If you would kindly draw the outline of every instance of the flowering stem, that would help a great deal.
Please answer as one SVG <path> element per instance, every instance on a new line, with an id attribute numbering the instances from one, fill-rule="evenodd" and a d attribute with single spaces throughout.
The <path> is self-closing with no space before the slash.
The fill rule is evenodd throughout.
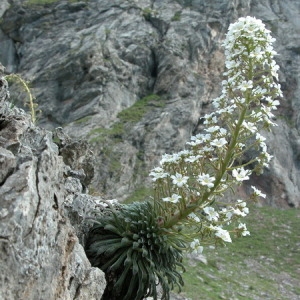
<path id="1" fill-rule="evenodd" d="M 275 125 L 272 121 L 273 115 L 271 111 L 276 109 L 280 102 L 272 97 L 282 97 L 279 84 L 275 82 L 274 78 L 278 79 L 278 67 L 272 57 L 276 54 L 271 44 L 274 40 L 260 20 L 251 17 L 241 18 L 235 23 L 231 25 L 224 41 L 225 51 L 225 78 L 222 82 L 222 95 L 214 100 L 213 104 L 216 110 L 209 114 L 205 115 L 203 124 L 208 126 L 203 132 L 191 137 L 191 141 L 186 143 L 192 148 L 171 155 L 165 154 L 160 162 L 161 167 L 156 168 L 150 173 L 156 186 L 161 192 L 154 197 L 154 202 L 159 209 L 157 223 L 162 232 L 169 236 L 182 237 L 181 227 L 191 225 L 195 231 L 193 236 L 199 237 L 202 241 L 210 239 L 216 243 L 222 241 L 231 242 L 230 234 L 222 226 L 246 216 L 249 211 L 244 200 L 238 199 L 235 204 L 222 205 L 217 207 L 219 212 L 213 207 L 217 200 L 227 190 L 249 178 L 252 171 L 250 165 L 255 162 L 254 171 L 261 174 L 264 167 L 268 165 L 272 156 L 268 154 L 264 136 L 259 135 L 259 130 Z M 253 148 L 260 153 L 246 162 L 242 162 L 243 155 Z M 200 248 L 198 239 L 191 240 L 192 236 L 185 239 L 193 250 Z M 266 196 L 253 186 L 254 191 L 248 199 Z M 246 228 L 242 223 L 236 230 L 244 236 L 248 234 Z"/>
<path id="2" fill-rule="evenodd" d="M 183 210 L 181 209 L 164 224 L 164 228 L 170 228 L 186 218 L 190 214 L 196 211 L 202 203 L 210 202 L 214 201 L 208 201 L 211 194 L 212 195 L 218 186 L 219 186 L 224 175 L 227 171 L 228 166 L 231 164 L 231 160 L 233 156 L 236 145 L 239 137 L 242 124 L 245 119 L 245 116 L 248 109 L 248 104 L 251 100 L 251 93 L 246 92 L 246 98 L 247 98 L 246 102 L 243 106 L 237 122 L 234 131 L 233 130 L 232 138 L 226 152 L 226 154 L 222 162 L 220 170 L 216 177 L 213 187 L 204 193 L 203 195 L 197 202 L 187 206 Z M 248 80 L 253 78 L 253 70 L 251 58 L 249 61 L 250 69 L 248 73 L 249 77 Z"/>
<path id="3" fill-rule="evenodd" d="M 219 185 L 221 180 L 226 172 L 234 151 L 239 135 L 241 127 L 242 124 L 245 118 L 245 115 L 247 111 L 247 106 L 245 106 L 242 111 L 240 115 L 231 141 L 227 150 L 227 152 L 223 162 L 221 168 L 220 174 L 217 176 L 214 187 L 211 189 L 215 190 L 215 188 Z"/>
<path id="4" fill-rule="evenodd" d="M 160 224 L 165 228 L 171 228 L 180 222 L 180 221 L 185 219 L 188 215 L 192 213 L 199 208 L 199 205 L 208 201 L 210 195 L 212 195 L 215 190 L 220 184 L 223 177 L 226 172 L 228 167 L 231 162 L 231 160 L 239 135 L 242 124 L 245 118 L 245 115 L 247 111 L 247 105 L 245 105 L 241 112 L 233 134 L 231 141 L 229 145 L 224 159 L 222 163 L 220 171 L 216 178 L 214 186 L 209 191 L 205 192 L 203 196 L 195 203 L 186 206 L 184 210 L 181 210 L 173 216 L 163 224 Z"/>

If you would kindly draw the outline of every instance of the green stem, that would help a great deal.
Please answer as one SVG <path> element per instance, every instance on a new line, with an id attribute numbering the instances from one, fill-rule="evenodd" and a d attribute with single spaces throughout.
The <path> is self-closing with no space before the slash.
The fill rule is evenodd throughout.
<path id="1" fill-rule="evenodd" d="M 15 74 L 10 74 L 12 75 L 7 75 L 6 78 L 11 79 L 9 78 L 14 78 L 20 81 L 22 85 L 27 93 L 29 97 L 29 103 L 31 118 L 33 123 L 37 122 L 36 121 L 35 105 L 34 102 L 32 94 L 27 84 L 19 75 Z"/>

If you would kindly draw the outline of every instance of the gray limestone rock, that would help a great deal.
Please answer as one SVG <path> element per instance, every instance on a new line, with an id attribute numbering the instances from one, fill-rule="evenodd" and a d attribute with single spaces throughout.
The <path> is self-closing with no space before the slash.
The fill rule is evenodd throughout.
<path id="1" fill-rule="evenodd" d="M 79 243 L 78 237 L 72 224 L 76 225 L 76 220 L 70 216 L 69 211 L 76 211 L 72 204 L 74 199 L 80 197 L 82 190 L 81 182 L 69 175 L 70 167 L 65 165 L 57 145 L 52 140 L 52 133 L 34 126 L 30 121 L 30 117 L 15 107 L 11 114 L 1 116 L 0 125 L 0 249 L 0 298 L 4 300 L 22 299 L 83 299 L 101 299 L 105 286 L 105 278 L 103 272 L 99 269 L 91 267 L 84 251 L 83 245 Z M 75 179 L 74 188 L 69 190 L 67 183 Z M 89 196 L 81 196 L 81 201 L 88 201 Z M 64 205 L 67 198 L 69 205 Z"/>
<path id="2" fill-rule="evenodd" d="M 31 82 L 33 92 L 42 111 L 39 124 L 43 127 L 51 130 L 59 126 L 64 128 L 70 136 L 89 139 L 93 151 L 95 175 L 90 188 L 109 198 L 125 199 L 150 184 L 147 174 L 158 162 L 162 154 L 182 150 L 191 135 L 204 129 L 200 117 L 212 110 L 211 100 L 219 95 L 224 63 L 222 43 L 229 25 L 239 17 L 249 15 L 261 18 L 276 39 L 275 48 L 280 55 L 276 58 L 281 68 L 280 81 L 284 94 L 277 116 L 286 126 L 278 127 L 273 148 L 276 155 L 273 165 L 265 175 L 271 190 L 265 203 L 284 206 L 299 206 L 299 197 L 295 196 L 300 175 L 295 141 L 299 140 L 299 75 L 300 69 L 299 48 L 299 0 L 280 1 L 276 0 L 236 1 L 173 0 L 163 1 L 144 0 L 140 1 L 128 0 L 94 0 L 73 2 L 60 0 L 46 5 L 30 5 L 18 0 L 10 0 L 10 7 L 6 6 L 1 25 L 0 41 L 4 48 L 0 47 L 0 57 L 10 70 L 17 70 Z M 293 175 L 288 171 L 284 147 L 278 144 L 279 139 L 294 154 L 288 156 Z M 146 97 L 158 94 L 159 100 L 151 101 Z M 285 200 L 277 202 L 278 194 L 286 195 Z M 279 168 L 281 176 L 274 170 Z M 18 89 L 12 86 L 12 93 Z M 289 178 L 288 182 L 282 178 Z"/>

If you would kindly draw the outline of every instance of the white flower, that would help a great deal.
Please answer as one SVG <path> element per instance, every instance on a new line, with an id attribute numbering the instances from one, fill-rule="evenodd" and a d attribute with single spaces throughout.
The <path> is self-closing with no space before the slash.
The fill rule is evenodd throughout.
<path id="1" fill-rule="evenodd" d="M 210 134 L 197 134 L 196 136 L 192 136 L 191 138 L 191 142 L 187 142 L 188 145 L 195 146 L 203 143 L 209 140 L 210 140 L 211 136 Z"/>
<path id="2" fill-rule="evenodd" d="M 244 81 L 236 88 L 242 91 L 246 91 L 246 90 L 251 88 L 253 87 L 253 83 L 250 79 L 249 81 Z"/>
<path id="3" fill-rule="evenodd" d="M 270 105 L 272 110 L 277 110 L 277 106 L 281 105 L 279 104 L 281 103 L 277 100 L 272 100 L 274 101 L 270 101 L 269 104 Z"/>
<path id="4" fill-rule="evenodd" d="M 240 62 L 239 61 L 229 60 L 231 61 L 227 61 L 225 62 L 226 66 L 227 69 L 231 69 L 239 67 Z"/>
<path id="5" fill-rule="evenodd" d="M 257 129 L 257 128 L 254 123 L 243 121 L 242 126 L 248 130 L 253 133 L 258 130 Z"/>
<path id="6" fill-rule="evenodd" d="M 209 186 L 207 187 L 212 188 L 214 185 L 215 177 L 210 177 L 209 174 L 200 174 L 197 179 L 197 180 L 200 184 L 204 186 Z"/>
<path id="7" fill-rule="evenodd" d="M 259 197 L 261 197 L 266 198 L 266 194 L 263 194 L 260 190 L 253 186 L 250 187 L 254 190 L 254 196 Z"/>
<path id="8" fill-rule="evenodd" d="M 260 46 L 258 46 L 250 53 L 250 57 L 255 58 L 258 60 L 262 59 L 263 57 L 264 52 L 262 50 Z"/>
<path id="9" fill-rule="evenodd" d="M 233 215 L 232 211 L 232 207 L 228 207 L 230 208 L 222 208 L 220 212 L 220 214 L 222 214 L 226 216 L 226 219 L 230 220 Z"/>
<path id="10" fill-rule="evenodd" d="M 266 115 L 268 118 L 273 118 L 274 116 L 275 115 L 271 112 L 273 108 L 268 106 L 269 107 L 267 107 L 263 105 L 262 106 L 262 110 Z M 277 107 L 276 108 L 277 110 Z"/>
<path id="11" fill-rule="evenodd" d="M 238 201 L 237 199 L 237 209 L 233 212 L 244 217 L 245 216 L 249 213 L 249 208 L 247 207 L 247 203 L 244 201 L 239 199 Z M 237 211 L 239 210 L 240 212 Z"/>
<path id="12" fill-rule="evenodd" d="M 247 215 L 244 211 L 239 209 L 240 208 L 235 208 L 237 209 L 233 209 L 232 213 L 235 215 L 239 216 L 244 217 Z"/>
<path id="13" fill-rule="evenodd" d="M 196 139 L 190 142 L 186 142 L 186 144 L 191 146 L 195 146 L 199 145 L 203 143 L 203 141 L 199 139 Z"/>
<path id="14" fill-rule="evenodd" d="M 242 210 L 246 215 L 249 214 L 249 208 L 248 207 L 244 207 Z"/>
<path id="15" fill-rule="evenodd" d="M 233 105 L 225 107 L 225 108 L 219 110 L 219 113 L 226 113 L 230 114 L 233 113 L 236 108 L 236 106 L 234 103 Z"/>
<path id="16" fill-rule="evenodd" d="M 186 157 L 190 155 L 192 153 L 188 150 L 183 150 L 179 152 L 178 151 L 178 156 L 182 157 Z"/>
<path id="17" fill-rule="evenodd" d="M 200 218 L 194 213 L 192 213 L 187 216 L 192 219 L 196 222 L 200 222 Z"/>
<path id="18" fill-rule="evenodd" d="M 160 164 L 162 165 L 166 163 L 176 163 L 181 159 L 179 155 L 177 154 L 179 153 L 175 153 L 173 154 L 166 154 L 162 155 L 162 160 L 161 158 Z"/>
<path id="19" fill-rule="evenodd" d="M 267 163 L 271 162 L 269 161 L 274 157 L 265 151 L 261 154 L 263 154 L 264 158 L 265 159 Z"/>
<path id="20" fill-rule="evenodd" d="M 267 89 L 257 86 L 254 90 L 252 90 L 254 96 L 256 96 L 260 97 L 268 92 Z"/>
<path id="21" fill-rule="evenodd" d="M 242 104 L 245 103 L 246 99 L 242 97 L 238 97 L 234 98 L 232 101 L 231 99 L 231 103 L 238 103 Z"/>
<path id="22" fill-rule="evenodd" d="M 185 158 L 184 161 L 187 162 L 191 162 L 192 163 L 196 161 L 200 158 L 201 158 L 201 155 L 197 155 L 195 156 L 191 155 L 191 156 Z"/>
<path id="23" fill-rule="evenodd" d="M 203 152 L 209 152 L 213 151 L 213 148 L 212 147 L 204 146 L 202 149 Z"/>
<path id="24" fill-rule="evenodd" d="M 250 170 L 246 170 L 243 168 L 237 168 L 232 171 L 232 175 L 237 181 L 241 181 L 248 180 L 249 178 L 249 174 L 250 176 L 251 172 Z"/>
<path id="25" fill-rule="evenodd" d="M 221 138 L 219 139 L 215 139 L 209 143 L 211 144 L 209 145 L 215 146 L 219 148 L 222 147 L 227 144 L 227 142 L 225 138 Z"/>
<path id="26" fill-rule="evenodd" d="M 265 121 L 268 126 L 279 126 L 277 124 L 271 121 L 267 118 L 265 118 Z"/>
<path id="27" fill-rule="evenodd" d="M 272 76 L 274 76 L 278 81 L 278 76 L 277 71 L 279 70 L 279 66 L 274 62 L 276 61 L 272 61 L 271 66 L 271 72 Z"/>
<path id="28" fill-rule="evenodd" d="M 225 242 L 232 242 L 230 235 L 228 231 L 223 229 L 219 227 L 218 228 L 217 226 L 215 235 L 220 238 Z"/>
<path id="29" fill-rule="evenodd" d="M 250 233 L 247 229 L 246 224 L 242 223 L 240 223 L 238 227 L 238 228 L 241 232 L 242 236 L 250 235 Z"/>
<path id="30" fill-rule="evenodd" d="M 160 167 L 156 167 L 158 168 L 155 168 L 151 171 L 149 175 L 152 176 L 153 176 L 152 181 L 154 181 L 154 182 L 158 179 L 164 178 L 168 176 L 169 174 L 164 171 L 165 170 Z"/>
<path id="31" fill-rule="evenodd" d="M 240 199 L 238 199 L 237 202 L 238 205 L 242 207 L 245 207 L 247 205 L 245 201 Z"/>
<path id="32" fill-rule="evenodd" d="M 268 102 L 268 107 L 269 105 L 271 109 L 275 110 L 278 108 L 276 107 L 280 105 L 280 102 L 277 100 L 273 100 L 272 97 L 268 96 L 267 98 L 266 96 L 264 100 Z"/>
<path id="33" fill-rule="evenodd" d="M 218 136 L 225 136 L 227 134 L 227 130 L 224 128 L 220 128 L 219 131 Z"/>
<path id="34" fill-rule="evenodd" d="M 214 126 L 210 127 L 204 130 L 211 133 L 212 133 L 218 130 L 219 130 L 220 127 L 218 126 Z"/>
<path id="35" fill-rule="evenodd" d="M 226 214 L 226 221 L 230 221 L 233 215 L 234 215 L 232 211 L 228 211 Z"/>
<path id="36" fill-rule="evenodd" d="M 256 133 L 256 141 L 257 139 L 260 143 L 265 141 L 267 139 L 261 135 L 262 134 Z"/>
<path id="37" fill-rule="evenodd" d="M 176 194 L 172 194 L 172 196 L 170 197 L 162 198 L 162 200 L 166 202 L 177 203 L 180 201 L 178 200 L 182 198 L 181 196 Z"/>
<path id="38" fill-rule="evenodd" d="M 203 251 L 203 246 L 200 246 L 200 241 L 198 239 L 194 239 L 190 244 L 190 248 L 191 248 L 193 254 L 201 254 Z"/>
<path id="39" fill-rule="evenodd" d="M 261 121 L 265 118 L 264 117 L 261 111 L 257 112 L 257 113 L 253 111 L 252 111 L 250 116 L 257 122 Z"/>
<path id="40" fill-rule="evenodd" d="M 216 116 L 214 116 L 214 113 L 212 113 L 208 115 L 206 114 L 204 117 L 205 121 L 204 122 L 205 126 L 207 124 L 213 124 L 218 122 L 216 121 L 218 121 Z"/>
<path id="41" fill-rule="evenodd" d="M 206 217 L 208 221 L 218 221 L 219 215 L 214 209 L 213 207 L 206 207 L 202 210 L 206 213 Z"/>
<path id="42" fill-rule="evenodd" d="M 187 183 L 187 180 L 190 178 L 187 176 L 182 176 L 181 174 L 177 173 L 175 174 L 177 175 L 172 175 L 171 177 L 173 180 L 173 184 L 179 186 L 177 187 L 181 187 Z"/>

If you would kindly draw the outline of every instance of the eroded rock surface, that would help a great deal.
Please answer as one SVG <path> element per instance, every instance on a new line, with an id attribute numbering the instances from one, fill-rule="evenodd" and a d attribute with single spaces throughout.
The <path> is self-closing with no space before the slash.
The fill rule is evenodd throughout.
<path id="1" fill-rule="evenodd" d="M 72 225 L 78 226 L 76 211 L 72 204 L 74 199 L 79 197 L 82 193 L 82 185 L 79 179 L 70 175 L 70 167 L 64 164 L 63 157 L 59 155 L 59 149 L 52 139 L 52 133 L 33 125 L 29 116 L 17 108 L 4 110 L 5 103 L 1 97 L 0 108 L 0 270 L 0 298 L 4 300 L 20 299 L 25 300 L 32 299 L 83 299 L 101 299 L 102 294 L 105 287 L 105 278 L 103 272 L 99 269 L 91 267 L 83 248 L 79 242 L 76 230 Z M 96 207 L 93 201 L 90 208 Z M 69 214 L 72 209 L 73 217 Z M 67 182 L 73 182 L 72 186 Z M 85 199 L 82 194 L 81 199 Z"/>
<path id="2" fill-rule="evenodd" d="M 281 68 L 280 81 L 284 94 L 277 116 L 278 127 L 275 134 L 269 135 L 270 152 L 275 158 L 271 167 L 263 179 L 254 179 L 268 196 L 265 203 L 277 206 L 299 206 L 299 99 L 300 45 L 299 32 L 300 2 L 296 0 L 239 0 L 235 1 L 175 0 L 162 1 L 158 0 L 120 0 L 58 1 L 45 5 L 30 5 L 22 0 L 4 1 L 0 11 L 3 19 L 0 25 L 1 58 L 8 71 L 18 71 L 32 83 L 33 90 L 42 112 L 38 122 L 45 128 L 51 129 L 61 126 L 72 136 L 88 138 L 92 145 L 95 161 L 95 174 L 92 184 L 93 189 L 109 198 L 125 199 L 138 190 L 142 197 L 145 185 L 149 184 L 148 173 L 156 165 L 162 154 L 181 150 L 191 135 L 203 129 L 200 117 L 212 110 L 211 100 L 219 95 L 224 63 L 222 43 L 229 24 L 239 17 L 249 15 L 261 18 L 277 40 L 275 47 L 279 55 L 277 59 Z M 243 192 L 247 193 L 249 187 L 245 186 Z M 152 95 L 160 96 L 153 101 Z"/>

